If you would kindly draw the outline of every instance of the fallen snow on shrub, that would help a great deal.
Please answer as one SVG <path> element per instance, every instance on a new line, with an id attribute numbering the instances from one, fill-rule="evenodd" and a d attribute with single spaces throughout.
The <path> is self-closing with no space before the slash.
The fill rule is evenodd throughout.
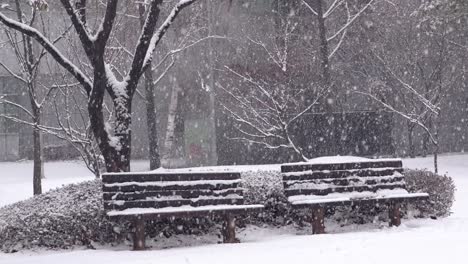
<path id="1" fill-rule="evenodd" d="M 66 249 L 76 246 L 84 246 L 91 248 L 106 244 L 115 245 L 131 242 L 132 225 L 127 222 L 111 222 L 106 218 L 102 200 L 102 185 L 100 179 L 76 184 L 68 185 L 20 202 L 0 208 L 0 250 L 6 252 L 16 252 L 23 249 L 31 249 L 39 247 L 54 249 Z M 184 244 L 185 242 L 177 238 L 177 235 L 198 235 L 211 232 L 213 236 L 220 237 L 219 229 L 215 228 L 214 223 L 218 222 L 208 218 L 192 218 L 190 219 L 173 219 L 148 222 L 146 229 L 148 237 L 155 241 L 164 240 L 163 245 L 158 245 L 161 249 L 167 243 L 169 245 Z M 174 236 L 172 240 L 167 239 Z"/>
<path id="2" fill-rule="evenodd" d="M 405 170 L 405 177 L 408 191 L 413 192 L 424 192 L 429 194 L 429 200 L 411 204 L 410 208 L 415 211 L 413 214 L 419 217 L 445 217 L 451 215 L 451 208 L 455 200 L 455 194 L 456 188 L 453 179 L 446 175 L 441 176 L 426 170 Z"/>
<path id="3" fill-rule="evenodd" d="M 112 225 L 104 219 L 101 195 L 101 185 L 100 180 L 69 185 L 29 199 L 0 208 L 0 247 L 3 251 L 12 252 L 25 248 L 32 248 L 37 246 L 51 248 L 68 248 L 74 245 L 90 245 L 92 241 L 113 242 Z"/>

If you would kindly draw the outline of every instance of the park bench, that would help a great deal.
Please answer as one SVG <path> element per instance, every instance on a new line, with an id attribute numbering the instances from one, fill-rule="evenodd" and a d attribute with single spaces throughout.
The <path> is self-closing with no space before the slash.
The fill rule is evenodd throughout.
<path id="1" fill-rule="evenodd" d="M 133 221 L 135 228 L 133 243 L 134 250 L 143 250 L 145 246 L 145 221 L 156 219 L 201 217 L 217 215 L 223 217 L 225 221 L 222 232 L 224 243 L 233 243 L 238 242 L 235 236 L 235 216 L 263 210 L 263 205 L 244 205 L 243 192 L 240 173 L 234 172 L 149 172 L 147 173 L 109 173 L 103 174 L 103 192 L 104 208 L 110 220 Z"/>
<path id="2" fill-rule="evenodd" d="M 387 204 L 389 209 L 390 226 L 397 226 L 401 225 L 400 214 L 400 203 L 428 199 L 428 193 L 408 193 L 405 187 L 405 180 L 403 174 L 402 161 L 398 159 L 382 159 L 356 162 L 315 164 L 309 163 L 286 164 L 281 167 L 284 190 L 288 200 L 294 209 L 310 209 L 312 213 L 312 224 L 313 234 L 325 233 L 324 217 L 327 207 L 367 204 Z"/>

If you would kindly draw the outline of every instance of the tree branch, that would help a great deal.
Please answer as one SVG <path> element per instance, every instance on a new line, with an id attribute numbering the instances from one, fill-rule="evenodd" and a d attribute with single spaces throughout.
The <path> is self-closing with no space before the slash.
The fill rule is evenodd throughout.
<path id="1" fill-rule="evenodd" d="M 63 67 L 82 84 L 87 93 L 91 93 L 92 82 L 69 60 L 41 33 L 38 30 L 23 23 L 18 22 L 9 18 L 0 11 L 0 22 L 7 26 L 23 33 L 33 38 L 48 51 L 51 56 Z"/>

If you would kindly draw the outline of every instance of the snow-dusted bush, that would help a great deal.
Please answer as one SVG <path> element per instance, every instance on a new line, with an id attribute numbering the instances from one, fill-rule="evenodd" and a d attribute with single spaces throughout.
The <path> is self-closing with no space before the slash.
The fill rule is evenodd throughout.
<path id="1" fill-rule="evenodd" d="M 247 204 L 261 204 L 265 205 L 265 209 L 261 215 L 252 217 L 254 222 L 257 221 L 275 225 L 283 225 L 288 224 L 297 219 L 297 215 L 288 204 L 287 199 L 284 193 L 281 173 L 278 171 L 248 171 L 242 173 L 244 192 L 244 197 Z"/>
<path id="2" fill-rule="evenodd" d="M 452 178 L 446 175 L 441 176 L 429 171 L 423 170 L 404 170 L 408 191 L 413 192 L 427 192 L 430 196 L 427 201 L 421 201 L 413 203 L 408 208 L 412 210 L 412 214 L 418 217 L 443 217 L 448 216 L 451 212 L 451 208 L 455 199 L 455 192 L 456 188 Z"/>
<path id="3" fill-rule="evenodd" d="M 79 184 L 74 184 L 10 205 L 0 208 L 0 249 L 7 252 L 14 252 L 24 248 L 42 247 L 53 248 L 68 248 L 74 245 L 90 245 L 91 241 L 112 242 L 116 240 L 116 233 L 112 231 L 114 226 L 105 220 L 102 202 L 101 181 L 92 181 Z"/>
<path id="4" fill-rule="evenodd" d="M 87 246 L 92 248 L 94 244 L 116 244 L 125 241 L 130 242 L 131 224 L 123 222 L 111 222 L 106 218 L 102 200 L 102 185 L 100 180 L 96 180 L 77 184 L 69 185 L 23 201 L 0 208 L 0 250 L 6 252 L 15 252 L 20 250 L 41 247 L 52 249 L 57 248 L 65 249 L 75 246 Z M 156 221 L 147 224 L 147 232 L 150 238 L 168 237 L 174 234 L 195 234 L 206 232 L 214 223 L 209 219 L 191 219 L 187 220 L 175 219 L 171 221 Z"/>

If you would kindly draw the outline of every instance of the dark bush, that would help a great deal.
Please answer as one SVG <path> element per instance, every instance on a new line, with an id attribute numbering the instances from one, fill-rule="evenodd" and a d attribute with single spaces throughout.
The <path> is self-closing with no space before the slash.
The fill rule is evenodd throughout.
<path id="1" fill-rule="evenodd" d="M 428 200 L 415 203 L 412 203 L 408 208 L 413 211 L 412 214 L 417 217 L 445 217 L 450 215 L 452 206 L 455 199 L 455 194 L 456 188 L 452 178 L 446 175 L 442 176 L 426 170 L 404 170 L 408 191 L 413 192 L 427 192 L 430 196 Z"/>
<path id="2" fill-rule="evenodd" d="M 114 228 L 109 222 L 105 220 L 100 191 L 100 181 L 92 181 L 79 184 L 74 184 L 7 206 L 0 209 L 0 247 L 3 251 L 12 252 L 25 248 L 30 248 L 38 246 L 50 248 L 67 248 L 73 245 L 88 245 L 93 241 L 112 242 L 116 240 Z"/>
<path id="3" fill-rule="evenodd" d="M 255 216 L 250 219 L 254 222 L 260 222 L 275 225 L 286 225 L 298 220 L 299 218 L 289 205 L 283 191 L 282 178 L 280 171 L 249 171 L 242 173 L 244 192 L 244 196 L 247 204 L 261 204 L 265 205 L 265 209 L 261 215 Z"/>
<path id="4" fill-rule="evenodd" d="M 94 244 L 117 244 L 126 241 L 130 241 L 130 235 L 132 231 L 131 223 L 109 221 L 106 217 L 102 201 L 102 185 L 100 179 L 66 186 L 26 200 L 0 208 L 0 251 L 11 252 L 38 247 L 66 249 L 75 246 L 86 246 L 92 248 Z M 175 219 L 170 221 L 156 221 L 148 223 L 146 229 L 149 236 L 158 239 L 176 234 L 199 234 L 207 231 L 214 225 L 212 219 Z"/>

